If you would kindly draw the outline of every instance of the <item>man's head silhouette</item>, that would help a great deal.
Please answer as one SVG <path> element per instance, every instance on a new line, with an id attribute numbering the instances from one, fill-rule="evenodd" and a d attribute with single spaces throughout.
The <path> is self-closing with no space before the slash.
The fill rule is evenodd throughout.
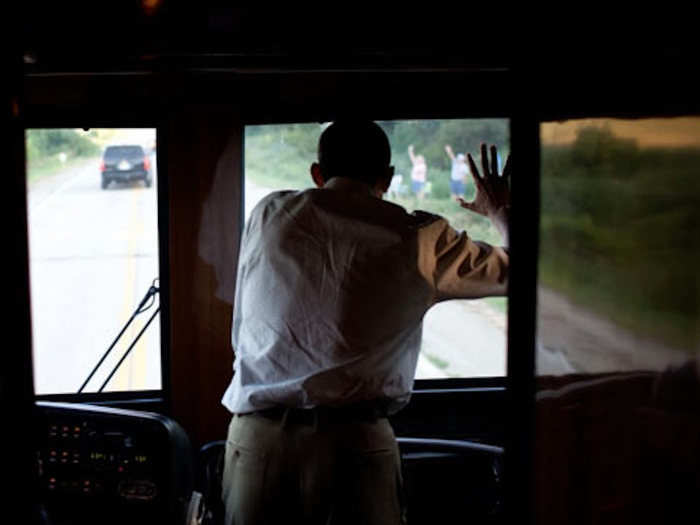
<path id="1" fill-rule="evenodd" d="M 383 193 L 389 185 L 394 170 L 391 164 L 391 152 L 388 138 L 380 126 L 369 120 L 337 120 L 324 130 L 319 140 L 318 149 L 318 161 L 311 166 L 312 177 L 317 186 L 322 186 L 333 177 L 346 177 L 363 182 Z"/>

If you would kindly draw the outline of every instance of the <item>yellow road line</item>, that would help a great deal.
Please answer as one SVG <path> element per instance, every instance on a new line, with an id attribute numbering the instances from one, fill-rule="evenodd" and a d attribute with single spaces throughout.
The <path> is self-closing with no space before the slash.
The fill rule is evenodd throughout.
<path id="1" fill-rule="evenodd" d="M 147 341 L 152 339 L 151 332 L 154 328 L 155 320 L 134 347 L 129 355 L 111 381 L 107 389 L 115 391 L 137 390 L 146 388 L 147 356 L 148 346 Z M 146 189 L 138 187 L 130 190 L 131 202 L 128 227 L 126 231 L 128 238 L 127 255 L 132 256 L 136 254 L 144 233 L 144 220 L 139 214 L 139 205 Z M 124 290 L 124 298 L 121 312 L 120 323 L 125 323 L 133 313 L 138 303 L 146 292 L 146 289 L 136 290 L 136 280 L 138 259 L 128 256 Z M 120 341 L 119 349 L 115 348 L 116 360 L 121 359 L 128 346 L 137 335 L 152 314 L 154 307 L 146 312 L 137 316 Z M 110 142 L 115 143 L 127 141 L 132 141 L 132 129 L 116 129 L 110 138 Z M 139 144 L 139 139 L 134 142 Z"/>
<path id="2" fill-rule="evenodd" d="M 145 388 L 146 378 L 147 355 L 149 336 L 155 328 L 152 324 L 144 333 L 141 338 L 135 346 L 130 357 L 132 366 L 130 370 L 132 382 L 131 389 L 141 390 Z M 143 217 L 135 217 L 136 221 L 136 226 L 134 230 L 134 237 L 140 241 L 143 237 L 144 231 L 144 222 Z M 146 312 L 140 315 L 140 322 L 136 332 L 136 335 L 145 324 L 155 308 L 155 302 L 154 306 Z M 142 295 L 146 293 L 146 289 L 137 292 L 137 300 L 141 301 Z M 138 188 L 137 196 L 143 197 L 145 189 Z M 134 267 L 138 261 L 134 258 Z"/>
<path id="3" fill-rule="evenodd" d="M 119 391 L 143 389 L 145 385 L 146 363 L 146 343 L 147 333 L 144 333 L 110 383 L 110 389 Z M 130 256 L 127 260 L 127 269 L 124 290 L 124 299 L 122 307 L 122 323 L 126 321 L 133 313 L 142 296 L 135 293 L 137 259 Z M 135 254 L 144 229 L 143 222 L 138 215 L 139 191 L 131 194 L 130 220 L 127 230 L 128 238 L 127 255 L 131 256 Z M 121 351 L 117 353 L 120 358 L 146 322 L 147 314 L 138 315 L 122 338 L 120 346 Z"/>

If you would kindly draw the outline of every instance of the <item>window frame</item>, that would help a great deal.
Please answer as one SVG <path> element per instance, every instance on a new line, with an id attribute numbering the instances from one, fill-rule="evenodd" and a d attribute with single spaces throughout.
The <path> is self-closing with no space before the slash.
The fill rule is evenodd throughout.
<path id="1" fill-rule="evenodd" d="M 448 395 L 459 392 L 464 394 L 482 392 L 486 389 L 501 393 L 505 392 L 508 381 L 508 363 L 505 374 L 501 376 L 488 376 L 414 379 L 412 392 L 430 394 L 441 393 Z M 376 121 L 421 120 L 455 120 L 478 119 L 503 119 L 508 121 L 509 133 L 509 142 L 512 150 L 512 129 L 513 115 L 510 110 L 500 111 L 480 111 L 474 110 L 465 113 L 433 114 L 428 115 L 424 112 L 404 112 L 390 111 L 372 119 Z M 245 188 L 246 184 L 245 173 L 245 129 L 249 126 L 297 124 L 312 124 L 333 120 L 329 115 L 327 119 L 313 120 L 302 120 L 291 118 L 275 118 L 268 115 L 256 117 L 249 116 L 241 118 L 241 125 L 243 129 L 241 149 L 242 153 L 241 163 L 242 169 L 239 235 L 242 240 L 245 223 Z M 506 337 L 506 364 L 509 356 L 510 341 L 507 332 Z M 506 296 L 509 304 L 511 300 L 510 286 Z M 510 318 L 510 305 L 506 316 Z"/>

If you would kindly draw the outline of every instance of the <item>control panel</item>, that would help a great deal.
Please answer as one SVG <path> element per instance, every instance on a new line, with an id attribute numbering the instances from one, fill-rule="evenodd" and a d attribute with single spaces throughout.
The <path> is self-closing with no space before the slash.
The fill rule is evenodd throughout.
<path id="1" fill-rule="evenodd" d="M 54 523 L 134 523 L 181 523 L 192 489 L 192 452 L 189 441 L 183 429 L 172 420 L 158 414 L 75 404 L 38 402 L 37 406 L 40 417 L 40 447 L 37 453 L 37 467 L 47 512 Z"/>

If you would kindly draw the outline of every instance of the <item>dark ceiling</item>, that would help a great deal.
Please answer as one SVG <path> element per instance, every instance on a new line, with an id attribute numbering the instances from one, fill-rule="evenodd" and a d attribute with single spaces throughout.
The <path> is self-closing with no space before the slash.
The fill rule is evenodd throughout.
<path id="1" fill-rule="evenodd" d="M 472 8 L 393 8 L 354 9 L 337 4 L 332 8 L 305 9 L 267 5 L 263 8 L 216 8 L 152 0 L 112 3 L 96 2 L 75 4 L 55 3 L 50 8 L 31 5 L 20 14 L 21 23 L 15 25 L 29 72 L 82 72 L 147 70 L 161 67 L 191 69 L 288 69 L 308 70 L 397 69 L 498 70 L 516 67 L 582 67 L 629 64 L 639 67 L 646 61 L 657 63 L 681 61 L 695 53 L 696 44 L 689 38 L 664 39 L 663 44 L 640 33 L 637 37 L 616 33 L 615 28 L 589 28 L 585 31 L 554 23 L 537 25 L 532 23 L 501 25 L 499 21 L 505 13 L 492 13 L 488 18 Z"/>
<path id="2" fill-rule="evenodd" d="M 151 68 L 155 63 L 184 68 L 226 68 L 275 67 L 295 69 L 412 68 L 504 68 L 510 65 L 508 44 L 499 38 L 484 46 L 474 31 L 466 29 L 454 12 L 437 15 L 333 10 L 306 11 L 288 8 L 233 8 L 181 7 L 164 2 L 154 10 L 145 9 L 141 2 L 131 2 L 112 9 L 93 10 L 56 8 L 23 18 L 22 45 L 26 63 L 36 71 L 109 71 Z"/>

